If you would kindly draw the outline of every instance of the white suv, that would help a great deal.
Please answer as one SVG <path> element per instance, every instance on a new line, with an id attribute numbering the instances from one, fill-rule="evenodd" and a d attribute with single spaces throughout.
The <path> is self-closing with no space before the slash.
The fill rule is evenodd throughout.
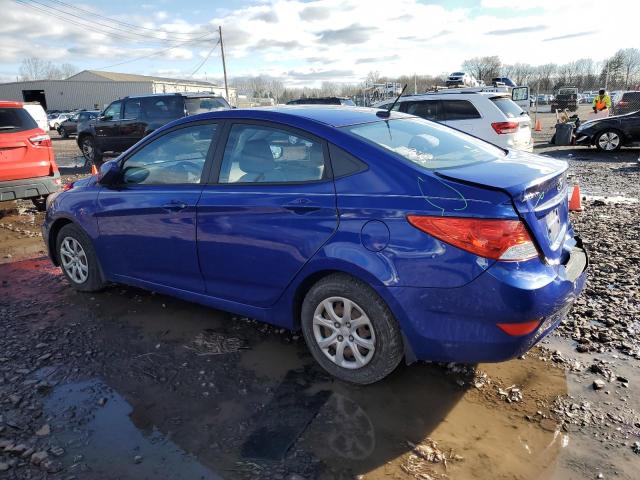
<path id="1" fill-rule="evenodd" d="M 478 92 L 454 93 L 449 91 L 445 93 L 430 93 L 419 95 L 401 97 L 396 104 L 394 109 L 443 124 L 472 135 L 504 148 L 529 151 L 533 150 L 530 120 L 529 115 L 513 101 L 508 93 Z M 392 100 L 388 99 L 373 105 L 373 107 L 386 109 L 392 104 Z"/>

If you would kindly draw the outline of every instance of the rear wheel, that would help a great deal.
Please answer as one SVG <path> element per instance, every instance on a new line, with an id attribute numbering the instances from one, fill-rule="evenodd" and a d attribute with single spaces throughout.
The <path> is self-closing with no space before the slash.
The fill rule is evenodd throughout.
<path id="1" fill-rule="evenodd" d="M 602 132 L 597 136 L 595 144 L 598 149 L 604 151 L 614 151 L 619 150 L 622 145 L 622 137 L 620 133 L 616 130 L 606 130 Z"/>
<path id="2" fill-rule="evenodd" d="M 344 381 L 359 384 L 369 384 L 381 380 L 392 372 L 399 364 L 403 356 L 403 346 L 399 327 L 393 315 L 382 299 L 367 285 L 346 275 L 336 274 L 324 278 L 311 288 L 304 299 L 301 315 L 302 331 L 309 349 L 317 362 L 330 374 Z"/>
<path id="3" fill-rule="evenodd" d="M 74 224 L 67 224 L 60 229 L 56 239 L 56 251 L 60 265 L 65 276 L 74 288 L 80 291 L 92 292 L 102 289 L 105 285 L 101 273 L 96 254 L 90 241 L 84 231 Z"/>
<path id="4" fill-rule="evenodd" d="M 46 211 L 46 200 L 47 196 L 43 196 L 43 197 L 32 198 L 31 200 L 33 204 L 37 211 L 42 212 Z"/>
<path id="5" fill-rule="evenodd" d="M 65 139 L 69 137 L 69 135 L 65 128 L 61 126 L 58 131 L 59 134 L 62 138 L 66 138 Z"/>

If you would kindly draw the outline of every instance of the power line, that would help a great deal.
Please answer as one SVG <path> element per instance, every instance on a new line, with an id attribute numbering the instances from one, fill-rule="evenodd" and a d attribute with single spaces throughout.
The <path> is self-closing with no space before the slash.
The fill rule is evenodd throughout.
<path id="1" fill-rule="evenodd" d="M 192 78 L 202 67 L 210 57 L 215 49 L 220 43 L 220 37 L 217 42 L 213 46 L 208 53 L 204 59 L 189 76 L 189 78 Z"/>
<path id="2" fill-rule="evenodd" d="M 160 43 L 155 45 L 166 45 L 175 42 L 175 46 L 191 42 L 195 42 L 209 35 L 208 33 L 197 38 L 178 42 L 144 35 L 125 31 L 127 35 L 104 30 L 90 23 L 82 23 L 77 20 L 73 20 L 63 15 L 70 15 L 78 18 L 85 22 L 92 22 L 85 20 L 81 17 L 44 5 L 45 8 L 29 3 L 24 0 L 13 0 L 22 5 L 31 8 L 64 21 L 107 36 L 115 38 L 119 38 L 131 41 L 141 41 L 138 39 L 132 38 L 131 35 L 139 36 L 147 40 L 150 39 Z M 107 27 L 111 29 L 116 27 Z"/>
<path id="3" fill-rule="evenodd" d="M 195 35 L 195 32 L 172 32 L 164 30 L 149 28 L 142 26 L 129 23 L 114 19 L 110 17 L 103 15 L 97 13 L 90 10 L 85 9 L 63 2 L 59 0 L 47 0 L 50 2 L 59 4 L 63 6 L 95 16 L 101 18 L 105 19 L 113 23 L 137 29 L 145 30 L 157 33 L 157 32 L 164 33 L 172 35 Z"/>
<path id="4" fill-rule="evenodd" d="M 168 48 L 162 49 L 152 53 L 120 62 L 113 64 L 96 68 L 97 70 L 101 70 L 121 65 L 156 56 L 169 51 L 175 48 L 174 46 Z M 188 42 L 184 42 L 183 44 L 193 42 L 192 41 Z M 206 35 L 212 35 L 210 32 Z M 208 40 L 213 40 L 213 38 L 209 38 Z"/>

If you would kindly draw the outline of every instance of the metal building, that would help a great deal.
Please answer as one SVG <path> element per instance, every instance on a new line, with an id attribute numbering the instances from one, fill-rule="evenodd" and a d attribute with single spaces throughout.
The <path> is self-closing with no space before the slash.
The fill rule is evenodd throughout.
<path id="1" fill-rule="evenodd" d="M 102 109 L 114 100 L 128 96 L 158 93 L 193 92 L 210 93 L 225 97 L 225 88 L 212 83 L 190 79 L 178 79 L 112 72 L 89 70 L 85 70 L 64 80 L 42 80 L 4 83 L 0 84 L 0 100 L 31 101 L 39 102 L 46 110 Z M 229 88 L 229 103 L 234 106 L 237 100 L 235 89 Z"/>

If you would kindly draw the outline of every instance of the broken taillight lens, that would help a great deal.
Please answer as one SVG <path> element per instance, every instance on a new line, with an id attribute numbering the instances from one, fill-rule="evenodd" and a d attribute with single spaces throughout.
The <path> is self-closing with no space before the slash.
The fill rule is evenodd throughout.
<path id="1" fill-rule="evenodd" d="M 510 261 L 524 261 L 538 256 L 538 252 L 523 222 L 519 220 L 485 219 L 450 217 L 440 217 L 411 215 L 406 218 L 415 227 L 442 241 L 479 256 L 495 260 Z"/>

